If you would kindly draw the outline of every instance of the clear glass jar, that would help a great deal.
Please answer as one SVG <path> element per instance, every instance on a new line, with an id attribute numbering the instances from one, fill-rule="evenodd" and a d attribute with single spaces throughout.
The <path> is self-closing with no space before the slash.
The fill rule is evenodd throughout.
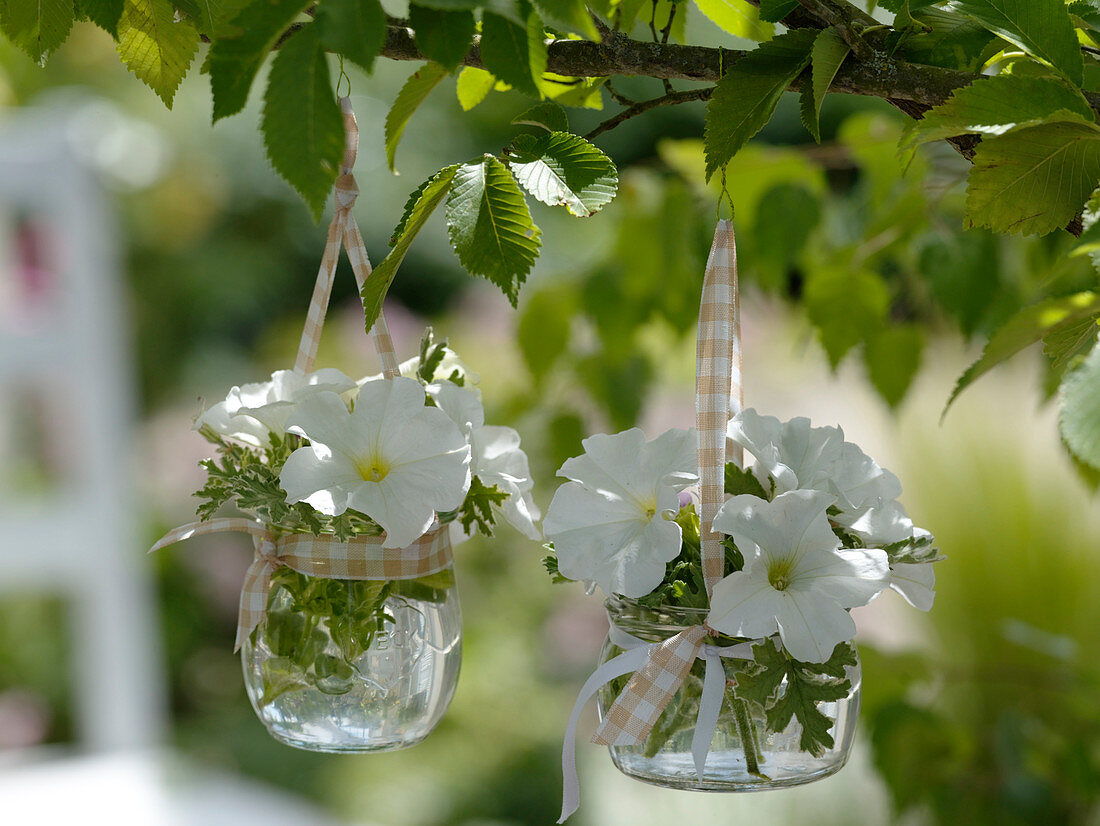
<path id="1" fill-rule="evenodd" d="M 370 581 L 341 580 L 310 577 L 282 566 L 273 575 L 267 614 L 241 648 L 247 692 L 256 712 L 275 739 L 293 747 L 322 752 L 374 752 L 404 749 L 423 740 L 439 722 L 453 697 L 461 662 L 461 615 L 452 567 L 416 580 Z"/>
<path id="2" fill-rule="evenodd" d="M 833 775 L 847 762 L 853 743 L 860 702 L 860 669 L 858 664 L 846 670 L 853 689 L 846 698 L 836 702 L 821 702 L 816 707 L 834 722 L 830 730 L 834 744 L 817 757 L 800 749 L 801 726 L 794 716 L 783 733 L 768 732 L 762 709 L 750 702 L 739 700 L 727 689 L 707 760 L 702 784 L 698 779 L 691 750 L 705 668 L 704 660 L 697 660 L 676 695 L 659 718 L 646 742 L 635 746 L 609 746 L 612 759 L 618 769 L 629 776 L 654 785 L 687 790 L 712 791 L 757 791 L 797 785 Z M 708 611 L 673 607 L 647 608 L 630 599 L 611 598 L 605 603 L 610 617 L 623 631 L 648 642 L 662 641 L 693 625 L 703 624 Z M 603 687 L 597 697 L 601 720 L 631 676 L 626 674 Z M 743 669 L 748 660 L 722 658 L 729 690 L 734 673 Z M 608 639 L 605 643 L 600 657 L 601 664 L 623 652 Z M 719 636 L 718 644 L 733 644 L 741 640 Z M 778 690 L 785 690 L 785 677 Z"/>

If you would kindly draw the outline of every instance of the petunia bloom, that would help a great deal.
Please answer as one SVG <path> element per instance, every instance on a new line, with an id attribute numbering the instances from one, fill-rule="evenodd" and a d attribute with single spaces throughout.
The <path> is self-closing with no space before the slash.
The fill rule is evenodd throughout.
<path id="1" fill-rule="evenodd" d="M 385 547 L 405 547 L 430 528 L 437 512 L 458 509 L 470 487 L 470 449 L 462 432 L 441 410 L 425 406 L 425 392 L 419 381 L 405 378 L 363 384 L 351 413 L 339 396 L 331 392 L 316 393 L 300 402 L 288 422 L 289 431 L 308 438 L 311 444 L 295 451 L 286 461 L 279 479 L 290 503 L 303 501 L 325 514 L 339 515 L 349 508 L 365 513 L 386 531 Z"/>
<path id="2" fill-rule="evenodd" d="M 593 580 L 607 593 L 639 598 L 656 588 L 664 577 L 666 564 L 681 552 L 681 527 L 669 518 L 679 512 L 679 491 L 699 481 L 696 471 L 696 432 L 671 429 L 648 443 L 641 429 L 634 428 L 614 435 L 596 435 L 583 440 L 584 455 L 566 460 L 558 474 L 571 480 L 557 489 L 542 526 L 546 537 L 553 542 L 561 575 L 574 580 Z"/>
<path id="3" fill-rule="evenodd" d="M 730 635 L 758 639 L 778 633 L 787 651 L 798 661 L 825 662 L 838 644 L 855 636 L 855 624 L 846 609 L 866 604 L 887 586 L 890 574 L 886 553 L 876 549 L 843 550 L 829 524 L 826 511 L 836 498 L 820 491 L 795 490 L 778 495 L 771 503 L 750 495 L 733 496 L 722 507 L 714 521 L 714 529 L 732 537 L 745 559 L 744 570 L 724 576 L 716 585 L 707 622 L 713 629 Z"/>

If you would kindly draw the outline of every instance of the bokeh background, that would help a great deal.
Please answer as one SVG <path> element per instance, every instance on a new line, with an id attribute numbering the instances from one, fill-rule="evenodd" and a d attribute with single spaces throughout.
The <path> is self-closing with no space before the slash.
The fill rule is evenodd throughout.
<path id="1" fill-rule="evenodd" d="M 863 824 L 1100 824 L 1100 598 L 1100 512 L 1090 477 L 1072 464 L 1058 442 L 1049 366 L 1039 353 L 1026 353 L 977 383 L 940 423 L 950 389 L 992 327 L 1024 303 L 1096 282 L 1087 259 L 1065 259 L 1065 239 L 1006 239 L 961 229 L 963 162 L 943 147 L 903 160 L 894 151 L 903 118 L 882 102 L 834 96 L 823 107 L 823 144 L 810 144 L 791 98 L 728 172 L 739 232 L 748 403 L 766 413 L 835 425 L 903 479 L 905 504 L 942 546 L 936 607 L 924 616 L 889 592 L 857 612 L 865 699 L 856 756 L 840 775 L 799 789 L 750 795 L 695 795 L 645 787 L 617 774 L 602 748 L 580 746 L 583 806 L 571 823 L 644 826 L 671 822 Z M 26 815 L 26 788 L 64 791 L 101 764 L 118 805 L 85 807 L 90 823 L 153 823 L 134 803 L 153 787 L 162 822 L 276 822 L 230 796 L 234 786 L 277 802 L 300 823 L 338 822 L 395 826 L 515 826 L 553 823 L 560 805 L 560 736 L 576 691 L 593 666 L 606 627 L 598 597 L 548 582 L 538 546 L 503 527 L 496 539 L 463 544 L 457 562 L 465 624 L 464 667 L 452 709 L 429 741 L 405 753 L 334 758 L 291 750 L 270 740 L 247 703 L 232 642 L 239 585 L 251 551 L 247 540 L 208 537 L 141 558 L 155 537 L 192 517 L 206 445 L 189 427 L 202 402 L 290 365 L 325 232 L 266 163 L 258 130 L 259 103 L 212 129 L 207 78 L 193 72 L 169 112 L 120 65 L 108 36 L 84 24 L 44 68 L 0 43 L 0 136 L 28 128 L 65 141 L 107 194 L 96 230 L 117 252 L 114 287 L 133 406 L 116 459 L 132 485 L 122 502 L 134 536 L 125 553 L 149 576 L 155 598 L 135 613 L 155 648 L 143 693 L 166 722 L 140 755 L 96 754 L 83 740 L 85 640 L 74 632 L 68 591 L 0 569 L 0 809 L 21 822 L 50 823 L 50 801 Z M 655 111 L 599 139 L 621 170 L 620 196 L 598 216 L 582 221 L 536 205 L 545 247 L 515 312 L 491 285 L 466 276 L 451 253 L 438 217 L 418 238 L 391 291 L 386 313 L 403 358 L 412 354 L 424 325 L 432 324 L 480 375 L 489 419 L 522 432 L 544 509 L 555 488 L 554 471 L 586 435 L 640 424 L 650 434 L 693 423 L 694 321 L 717 198 L 702 182 L 702 108 L 693 105 Z M 446 81 L 415 117 L 398 152 L 399 178 L 386 170 L 381 122 L 411 65 L 380 63 L 373 78 L 352 72 L 352 96 L 362 131 L 355 213 L 376 262 L 413 186 L 440 167 L 508 144 L 523 101 L 504 92 L 464 115 Z M 0 491 L 9 507 L 64 513 L 69 432 L 65 388 L 27 393 L 1 380 Z M 25 295 L 73 226 L 36 224 L 32 207 L 3 203 L 0 310 L 12 330 L 26 318 Z M 357 376 L 377 372 L 348 270 L 340 270 L 319 362 Z M 199 777 L 219 788 L 220 814 L 173 814 Z M 862 273 L 850 296 L 828 301 L 806 291 L 832 273 Z M 834 370 L 818 336 L 836 324 L 856 348 Z M 601 119 L 600 112 L 572 110 L 573 130 L 584 132 Z M 694 18 L 691 42 L 717 41 L 719 31 Z M 657 88 L 639 79 L 621 89 L 642 96 Z M 33 561 L 34 543 L 7 551 Z"/>

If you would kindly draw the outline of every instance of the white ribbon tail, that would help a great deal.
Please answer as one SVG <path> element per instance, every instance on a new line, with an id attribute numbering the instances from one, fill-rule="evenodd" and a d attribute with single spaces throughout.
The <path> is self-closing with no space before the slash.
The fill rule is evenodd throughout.
<path id="1" fill-rule="evenodd" d="M 599 666 L 582 687 L 572 711 L 565 734 L 562 751 L 563 797 L 561 817 L 556 823 L 561 824 L 579 808 L 579 781 L 577 772 L 575 755 L 576 743 L 576 731 L 581 713 L 588 702 L 602 686 L 616 678 L 639 670 L 645 662 L 652 646 L 647 644 L 627 651 Z"/>
<path id="2" fill-rule="evenodd" d="M 697 719 L 692 741 L 692 753 L 699 783 L 703 784 L 705 764 L 717 726 L 725 691 L 725 673 L 720 654 L 710 646 L 705 646 L 701 652 L 705 660 L 705 673 Z"/>
<path id="3" fill-rule="evenodd" d="M 238 517 L 226 517 L 205 521 L 189 523 L 171 530 L 153 545 L 149 552 L 154 552 L 172 544 L 185 540 L 194 536 L 211 534 L 230 531 L 238 531 L 262 538 L 266 532 L 263 524 L 255 520 Z"/>

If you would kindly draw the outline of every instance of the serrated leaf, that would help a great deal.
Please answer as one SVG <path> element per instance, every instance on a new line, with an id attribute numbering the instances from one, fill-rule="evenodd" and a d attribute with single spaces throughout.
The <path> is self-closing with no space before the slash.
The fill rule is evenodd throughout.
<path id="1" fill-rule="evenodd" d="M 924 31 L 906 36 L 899 47 L 898 56 L 917 63 L 974 72 L 978 71 L 984 61 L 983 52 L 996 37 L 978 23 L 970 18 L 938 8 L 927 8 L 915 13 L 910 6 L 911 15 L 915 22 L 924 27 Z"/>
<path id="2" fill-rule="evenodd" d="M 460 72 L 457 82 L 456 92 L 460 105 L 464 111 L 469 111 L 483 101 L 488 94 L 492 90 L 496 80 L 492 74 L 482 69 L 473 67 L 466 67 Z"/>
<path id="3" fill-rule="evenodd" d="M 446 68 L 436 63 L 427 63 L 412 74 L 402 87 L 386 117 L 385 124 L 385 144 L 388 164 L 391 171 L 395 170 L 394 162 L 396 149 L 407 123 L 419 106 L 448 72 Z"/>
<path id="4" fill-rule="evenodd" d="M 75 20 L 73 0 L 7 0 L 0 4 L 0 29 L 13 43 L 21 48 L 37 63 L 66 41 Z"/>
<path id="5" fill-rule="evenodd" d="M 550 18 L 566 24 L 574 31 L 585 36 L 594 41 L 600 41 L 600 35 L 585 4 L 584 0 L 537 0 L 536 5 Z"/>
<path id="6" fill-rule="evenodd" d="M 1059 327 L 1043 337 L 1044 352 L 1051 360 L 1052 369 L 1057 373 L 1063 372 L 1075 362 L 1077 358 L 1088 354 L 1096 342 L 1098 331 L 1098 318 L 1087 317 Z"/>
<path id="7" fill-rule="evenodd" d="M 310 4 L 312 0 L 266 0 L 248 4 L 231 22 L 234 33 L 217 39 L 211 46 L 208 59 L 213 100 L 213 118 L 214 122 L 239 112 L 245 106 L 252 83 L 262 63 L 278 39 L 303 10 Z"/>
<path id="8" fill-rule="evenodd" d="M 261 126 L 268 157 L 276 171 L 300 193 L 318 221 L 339 170 L 344 148 L 344 132 L 342 114 L 334 97 L 325 52 L 312 25 L 307 25 L 283 44 L 273 62 L 265 94 Z"/>
<path id="9" fill-rule="evenodd" d="M 960 393 L 982 375 L 1028 346 L 1057 330 L 1083 319 L 1100 314 L 1100 293 L 1082 292 L 1074 295 L 1047 299 L 1025 308 L 1010 319 L 992 335 L 980 358 L 961 375 L 944 409 L 944 415 Z"/>
<path id="10" fill-rule="evenodd" d="M 441 170 L 426 181 L 412 193 L 407 203 L 401 220 L 391 239 L 392 250 L 373 271 L 364 284 L 361 293 L 365 316 L 365 328 L 369 332 L 377 319 L 382 307 L 385 296 L 411 244 L 428 219 L 450 191 L 459 166 L 455 164 Z"/>
<path id="11" fill-rule="evenodd" d="M 1063 72 L 1076 86 L 1082 83 L 1083 62 L 1079 44 L 1064 0 L 956 0 L 955 7 L 980 23 L 990 31 L 1020 48 L 1027 53 L 1048 63 Z"/>
<path id="12" fill-rule="evenodd" d="M 778 23 L 799 5 L 798 0 L 760 0 L 759 9 L 761 19 L 768 22 Z"/>
<path id="13" fill-rule="evenodd" d="M 747 494 L 756 496 L 762 499 L 770 499 L 759 480 L 751 470 L 741 468 L 733 462 L 727 462 L 724 471 L 724 493 L 733 496 Z"/>
<path id="14" fill-rule="evenodd" d="M 717 170 L 728 162 L 770 119 L 783 93 L 809 62 L 816 31 L 807 29 L 796 29 L 763 44 L 736 62 L 720 80 L 707 107 L 705 133 L 706 176 L 708 180 Z"/>
<path id="15" fill-rule="evenodd" d="M 1045 234 L 1063 227 L 1076 216 L 1100 180 L 1100 129 L 1091 124 L 1061 122 L 1035 126 L 983 141 L 977 148 L 968 182 L 965 218 L 969 227 L 982 226 L 1001 233 Z"/>
<path id="16" fill-rule="evenodd" d="M 187 16 L 196 29 L 202 34 L 215 39 L 224 36 L 232 36 L 240 32 L 228 23 L 248 4 L 249 0 L 171 0 L 178 10 Z M 92 0 L 92 2 L 100 3 L 105 0 Z M 89 0 L 82 0 L 86 6 Z"/>
<path id="17" fill-rule="evenodd" d="M 743 0 L 695 0 L 695 4 L 704 15 L 722 30 L 734 36 L 757 41 L 766 41 L 774 35 L 774 27 L 768 22 L 762 20 L 758 8 Z"/>
<path id="18" fill-rule="evenodd" d="M 736 696 L 742 699 L 751 701 L 762 710 L 771 705 L 781 683 L 786 675 L 787 661 L 782 652 L 778 650 L 770 639 L 752 646 L 754 657 L 753 661 L 734 674 Z"/>
<path id="19" fill-rule="evenodd" d="M 496 158 L 487 156 L 481 160 L 461 166 L 455 175 L 453 187 L 447 198 L 446 215 L 450 241 L 462 264 L 471 274 L 483 276 L 499 286 L 515 307 L 519 289 L 538 255 L 541 233 L 532 221 L 523 196 L 510 171 Z"/>
<path id="20" fill-rule="evenodd" d="M 569 132 L 568 118 L 563 106 L 554 102 L 545 102 L 533 106 L 511 120 L 513 125 L 522 125 L 539 126 L 550 132 Z"/>
<path id="21" fill-rule="evenodd" d="M 320 40 L 326 49 L 342 55 L 367 71 L 371 71 L 375 59 L 381 52 L 386 38 L 386 14 L 378 0 L 326 0 L 319 6 L 316 16 L 316 23 Z"/>
<path id="22" fill-rule="evenodd" d="M 820 143 L 820 109 L 825 96 L 842 63 L 850 52 L 850 48 L 835 28 L 831 27 L 821 31 L 814 42 L 811 54 L 811 82 L 803 85 L 800 97 L 802 121 L 817 143 Z"/>
<path id="23" fill-rule="evenodd" d="M 409 22 L 414 31 L 415 41 L 421 52 L 428 59 L 436 62 L 450 70 L 458 66 L 469 50 L 476 30 L 476 25 L 473 13 L 467 10 L 446 11 L 426 8 L 418 5 L 409 5 Z"/>
<path id="24" fill-rule="evenodd" d="M 1004 74 L 977 80 L 970 85 L 954 91 L 947 101 L 931 109 L 919 120 L 913 122 L 899 141 L 899 150 L 905 150 L 927 142 L 967 133 L 995 136 L 1047 122 L 1066 120 L 1091 123 L 1094 116 L 1089 103 L 1078 90 L 1057 79 Z"/>
<path id="25" fill-rule="evenodd" d="M 79 7 L 93 23 L 109 33 L 113 37 L 117 39 L 117 28 L 124 6 L 124 0 L 80 0 Z"/>
<path id="26" fill-rule="evenodd" d="M 618 184 L 618 177 L 615 165 L 603 152 L 582 138 L 565 132 L 552 132 L 545 135 L 520 134 L 514 141 L 508 163 L 517 181 L 538 200 L 550 206 L 564 205 L 571 214 L 579 217 L 589 217 L 615 198 Z"/>
<path id="27" fill-rule="evenodd" d="M 541 22 L 537 22 L 538 36 L 531 37 L 532 28 L 530 20 L 527 26 L 521 26 L 494 12 L 485 11 L 482 18 L 481 56 L 487 70 L 501 80 L 518 90 L 534 97 L 539 97 L 539 91 L 535 81 L 546 69 L 546 48 L 541 35 Z M 537 20 L 537 15 L 531 14 Z"/>
<path id="28" fill-rule="evenodd" d="M 1078 459 L 1095 469 L 1100 469 L 1100 348 L 1095 347 L 1081 366 L 1066 376 L 1061 387 L 1061 403 L 1060 427 L 1062 436 L 1067 446 Z"/>
<path id="29" fill-rule="evenodd" d="M 161 98 L 167 107 L 171 108 L 174 95 L 190 66 L 198 47 L 199 39 L 198 32 L 188 21 L 176 19 L 176 10 L 169 0 L 127 0 L 119 22 L 117 50 L 123 63 Z"/>
<path id="30" fill-rule="evenodd" d="M 811 322 L 818 328 L 820 340 L 834 370 L 848 351 L 880 328 L 885 321 L 890 302 L 888 291 L 881 277 L 872 271 L 844 266 L 827 266 L 810 272 L 805 288 L 804 301 Z"/>
<path id="31" fill-rule="evenodd" d="M 907 392 L 919 368 L 924 342 L 923 332 L 919 326 L 909 324 L 886 327 L 865 339 L 863 357 L 872 385 L 886 403 L 892 408 L 896 408 Z"/>

